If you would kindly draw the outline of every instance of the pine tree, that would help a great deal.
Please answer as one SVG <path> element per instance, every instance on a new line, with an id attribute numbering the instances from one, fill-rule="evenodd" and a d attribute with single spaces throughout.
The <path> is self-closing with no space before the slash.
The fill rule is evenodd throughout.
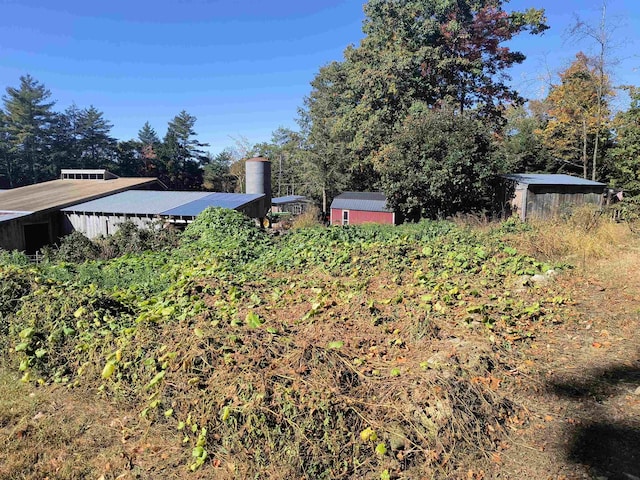
<path id="1" fill-rule="evenodd" d="M 18 157 L 19 162 L 12 177 L 18 179 L 16 184 L 35 183 L 48 176 L 47 171 L 49 167 L 50 131 L 53 113 L 51 109 L 55 102 L 46 101 L 51 97 L 50 91 L 42 84 L 35 80 L 29 75 L 20 77 L 20 88 L 7 87 L 6 94 L 3 98 L 5 114 L 5 129 L 10 152 Z"/>
<path id="2" fill-rule="evenodd" d="M 93 105 L 80 111 L 78 118 L 78 144 L 83 168 L 106 168 L 113 159 L 115 153 L 116 143 L 115 139 L 110 136 L 112 125 L 103 117 L 103 113 L 97 110 Z"/>
<path id="3" fill-rule="evenodd" d="M 172 188 L 199 189 L 202 185 L 202 172 L 201 165 L 205 159 L 204 151 L 200 148 L 208 145 L 199 141 L 194 137 L 198 134 L 193 130 L 197 118 L 183 110 L 169 122 L 167 132 L 158 153 L 164 171 L 161 179 Z"/>

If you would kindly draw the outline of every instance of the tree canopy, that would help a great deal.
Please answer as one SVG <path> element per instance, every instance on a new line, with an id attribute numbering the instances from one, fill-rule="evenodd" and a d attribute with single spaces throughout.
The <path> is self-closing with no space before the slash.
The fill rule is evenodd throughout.
<path id="1" fill-rule="evenodd" d="M 492 0 L 469 0 L 452 2 L 445 0 L 406 0 L 402 1 L 370 0 L 365 5 L 364 38 L 358 47 L 347 47 L 342 62 L 334 62 L 320 69 L 312 84 L 312 90 L 301 113 L 301 124 L 307 135 L 310 164 L 315 170 L 315 185 L 326 194 L 327 185 L 362 190 L 375 189 L 386 184 L 380 181 L 381 171 L 375 167 L 386 163 L 377 157 L 388 153 L 388 147 L 404 134 L 407 122 L 418 111 L 449 109 L 452 104 L 462 114 L 468 113 L 498 128 L 503 122 L 505 106 L 521 102 L 520 96 L 507 84 L 509 67 L 523 61 L 525 57 L 521 52 L 511 50 L 505 43 L 521 32 L 540 34 L 547 28 L 543 11 L 534 9 L 518 12 L 506 12 L 502 6 L 507 2 Z M 488 164 L 491 160 L 476 158 Z"/>

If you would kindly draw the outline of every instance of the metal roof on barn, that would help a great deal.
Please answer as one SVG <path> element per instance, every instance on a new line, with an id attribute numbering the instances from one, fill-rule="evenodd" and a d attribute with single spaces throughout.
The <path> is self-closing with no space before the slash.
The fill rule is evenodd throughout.
<path id="1" fill-rule="evenodd" d="M 503 177 L 528 185 L 555 185 L 592 186 L 607 186 L 603 183 L 597 182 L 574 176 L 563 174 L 537 174 L 523 173 L 521 174 L 508 174 L 503 176 Z"/>
<path id="2" fill-rule="evenodd" d="M 226 193 L 210 193 L 205 197 L 163 212 L 162 215 L 179 216 L 196 216 L 208 207 L 215 207 L 231 209 L 238 209 L 248 204 L 265 197 L 265 194 L 248 194 Z"/>
<path id="3" fill-rule="evenodd" d="M 298 195 L 291 195 L 287 196 L 283 196 L 281 197 L 272 198 L 272 204 L 275 205 L 279 205 L 288 203 L 292 203 L 306 201 L 306 197 Z"/>
<path id="4" fill-rule="evenodd" d="M 74 179 L 54 180 L 7 190 L 0 192 L 0 209 L 7 211 L 18 211 L 41 212 L 53 210 L 80 202 L 97 198 L 131 189 L 149 185 L 157 182 L 156 178 L 118 178 L 107 180 L 80 180 Z"/>
<path id="5" fill-rule="evenodd" d="M 11 220 L 29 215 L 33 213 L 34 212 L 16 211 L 0 211 L 0 222 L 10 221 Z"/>
<path id="6" fill-rule="evenodd" d="M 108 214 L 188 216 L 195 217 L 208 207 L 216 207 L 236 209 L 263 197 L 263 194 L 245 194 L 173 191 L 128 191 L 100 199 L 75 205 L 62 209 L 63 212 L 99 213 Z"/>
<path id="7" fill-rule="evenodd" d="M 385 194 L 378 192 L 344 192 L 334 198 L 330 208 L 332 209 L 353 210 L 379 212 L 391 212 L 391 210 L 387 208 Z"/>

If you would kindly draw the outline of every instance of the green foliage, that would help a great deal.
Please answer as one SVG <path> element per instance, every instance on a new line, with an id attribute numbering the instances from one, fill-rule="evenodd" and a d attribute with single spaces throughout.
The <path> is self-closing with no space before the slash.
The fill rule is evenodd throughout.
<path id="1" fill-rule="evenodd" d="M 120 224 L 117 232 L 112 235 L 92 241 L 83 234 L 75 231 L 68 235 L 63 237 L 58 247 L 46 250 L 47 257 L 54 261 L 61 262 L 81 263 L 89 260 L 112 259 L 134 253 L 140 253 L 148 251 L 159 252 L 167 252 L 177 247 L 180 241 L 180 232 L 172 227 L 162 228 L 158 225 L 153 225 L 148 228 L 140 228 L 132 222 L 128 221 Z"/>
<path id="2" fill-rule="evenodd" d="M 88 260 L 95 260 L 100 258 L 101 251 L 100 247 L 80 232 L 74 231 L 62 239 L 57 249 L 53 251 L 52 258 L 57 261 L 63 261 L 77 263 L 81 263 Z"/>
<path id="3" fill-rule="evenodd" d="M 237 180 L 230 172 L 230 167 L 234 160 L 232 152 L 227 149 L 214 156 L 208 155 L 203 171 L 203 187 L 209 190 L 220 192 L 234 192 L 237 184 Z"/>
<path id="4" fill-rule="evenodd" d="M 3 140 L 7 142 L 8 148 L 0 158 L 0 172 L 7 180 L 10 187 L 33 183 L 43 179 L 47 179 L 53 172 L 47 172 L 47 148 L 49 144 L 49 130 L 52 120 L 54 102 L 48 102 L 51 92 L 29 75 L 20 77 L 20 88 L 7 87 L 5 96 L 3 96 L 4 110 L 0 124 Z"/>
<path id="5" fill-rule="evenodd" d="M 232 210 L 220 208 L 209 208 L 204 211 L 187 227 L 182 236 L 183 251 L 200 254 L 205 252 L 222 260 L 244 263 L 248 261 L 259 257 L 267 241 L 266 234 L 257 228 L 253 220 L 238 212 Z"/>
<path id="6" fill-rule="evenodd" d="M 159 162 L 162 167 L 160 178 L 166 185 L 173 189 L 199 189 L 202 184 L 202 173 L 200 165 L 204 158 L 204 152 L 201 148 L 209 145 L 197 140 L 195 129 L 196 117 L 183 110 L 169 122 L 167 132 L 157 152 Z"/>
<path id="7" fill-rule="evenodd" d="M 382 174 L 381 184 L 388 200 L 389 206 L 409 219 L 415 220 L 423 217 L 440 218 L 460 212 L 467 212 L 489 210 L 495 207 L 496 177 L 504 168 L 492 151 L 490 134 L 483 124 L 465 114 L 457 114 L 449 110 L 426 111 L 408 118 L 390 145 L 383 149 L 378 158 L 378 169 Z"/>
<path id="8" fill-rule="evenodd" d="M 32 288 L 32 278 L 30 274 L 16 267 L 8 267 L 3 263 L 0 267 L 0 349 L 4 350 L 9 331 L 10 319 L 18 310 L 23 298 L 26 297 Z"/>
<path id="9" fill-rule="evenodd" d="M 331 196 L 332 188 L 358 190 L 369 190 L 376 187 L 380 175 L 375 168 L 375 159 L 392 143 L 394 134 L 416 109 L 440 108 L 448 104 L 454 105 L 459 112 L 472 111 L 491 125 L 500 125 L 504 105 L 521 100 L 518 95 L 507 83 L 505 71 L 511 66 L 524 60 L 524 54 L 512 50 L 503 44 L 525 30 L 537 35 L 546 29 L 544 11 L 533 9 L 508 13 L 502 9 L 506 2 L 489 0 L 469 1 L 416 0 L 397 2 L 370 0 L 365 5 L 364 38 L 359 46 L 346 48 L 343 62 L 334 62 L 322 68 L 312 83 L 312 89 L 301 115 L 301 123 L 308 138 L 307 150 L 311 176 L 317 190 Z"/>
<path id="10" fill-rule="evenodd" d="M 611 173 L 611 180 L 612 186 L 624 189 L 626 195 L 633 197 L 640 196 L 640 88 L 630 87 L 628 89 L 631 99 L 631 103 L 628 110 L 617 114 L 614 121 L 614 126 L 616 133 L 616 144 L 608 153 L 608 160 Z"/>
<path id="11" fill-rule="evenodd" d="M 141 228 L 137 226 L 132 222 L 127 221 L 118 225 L 118 229 L 114 234 L 107 237 L 96 242 L 101 249 L 101 258 L 113 258 L 132 253 L 138 253 L 146 251 L 168 251 L 178 246 L 180 239 L 180 234 L 178 230 L 170 226 L 161 226 L 159 223 L 152 225 L 148 228 Z"/>
<path id="12" fill-rule="evenodd" d="M 413 476 L 432 467 L 456 469 L 456 451 L 483 452 L 494 445 L 491 439 L 477 435 L 488 423 L 499 430 L 512 407 L 455 369 L 449 378 L 434 379 L 427 367 L 392 360 L 425 347 L 421 340 L 437 322 L 477 329 L 491 336 L 525 335 L 529 325 L 553 316 L 558 304 L 539 295 L 531 301 L 511 295 L 506 286 L 516 275 L 539 273 L 544 265 L 505 246 L 497 236 L 461 229 L 448 222 L 423 221 L 408 225 L 302 229 L 271 238 L 238 212 L 210 208 L 186 229 L 177 250 L 128 254 L 110 261 L 90 261 L 80 264 L 50 262 L 27 269 L 0 265 L 1 295 L 15 300 L 6 311 L 7 336 L 1 352 L 23 372 L 23 378 L 87 388 L 111 399 L 123 399 L 144 417 L 176 429 L 183 438 L 186 465 L 193 470 L 207 469 L 212 458 L 236 460 L 235 476 L 261 477 L 275 468 L 282 478 L 373 478 L 386 470 Z M 445 462 L 427 455 L 436 439 L 451 455 Z M 396 452 L 407 444 L 411 451 L 403 462 L 396 462 Z M 460 435 L 451 437 L 452 423 Z"/>
<path id="13" fill-rule="evenodd" d="M 6 266 L 10 265 L 25 266 L 30 264 L 30 260 L 25 253 L 16 250 L 12 251 L 8 251 L 0 249 L 0 266 Z"/>
<path id="14" fill-rule="evenodd" d="M 503 129 L 504 134 L 497 143 L 496 155 L 500 156 L 505 166 L 505 170 L 511 173 L 522 172 L 544 172 L 555 169 L 549 152 L 543 142 L 540 133 L 541 129 L 545 127 L 545 120 L 543 115 L 535 110 L 539 110 L 540 102 L 530 102 L 535 108 L 526 108 L 522 106 L 517 106 L 507 109 L 505 116 L 506 123 Z"/>

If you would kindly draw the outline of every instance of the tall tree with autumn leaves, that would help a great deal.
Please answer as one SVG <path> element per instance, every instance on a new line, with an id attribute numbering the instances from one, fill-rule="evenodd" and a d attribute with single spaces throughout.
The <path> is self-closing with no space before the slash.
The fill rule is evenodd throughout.
<path id="1" fill-rule="evenodd" d="M 326 194 L 327 188 L 370 189 L 379 187 L 382 171 L 386 171 L 387 156 L 383 155 L 405 128 L 408 119 L 415 119 L 430 111 L 455 109 L 453 121 L 466 122 L 467 115 L 481 119 L 490 127 L 499 128 L 506 105 L 520 102 L 520 96 L 508 83 L 508 68 L 525 60 L 524 54 L 510 49 L 506 43 L 521 33 L 541 34 L 547 27 L 543 10 L 533 9 L 508 12 L 504 8 L 508 1 L 498 0 L 369 0 L 365 5 L 364 37 L 359 46 L 346 48 L 343 62 L 334 62 L 322 68 L 312 83 L 312 90 L 305 102 L 301 117 L 303 129 L 307 135 L 309 171 L 316 172 L 316 183 Z M 396 151 L 407 143 L 401 141 L 395 144 Z M 477 159 L 489 161 L 489 152 Z M 435 125 L 450 125 L 444 121 Z M 405 172 L 410 176 L 420 172 Z"/>
<path id="2" fill-rule="evenodd" d="M 600 143 L 609 136 L 611 114 L 609 105 L 613 92 L 608 77 L 602 77 L 598 69 L 583 52 L 576 54 L 576 59 L 565 71 L 560 73 L 560 83 L 552 86 L 546 99 L 548 123 L 540 132 L 545 144 L 550 151 L 555 161 L 564 169 L 571 171 L 580 171 L 584 178 L 598 179 L 598 167 L 601 163 L 604 153 Z"/>

